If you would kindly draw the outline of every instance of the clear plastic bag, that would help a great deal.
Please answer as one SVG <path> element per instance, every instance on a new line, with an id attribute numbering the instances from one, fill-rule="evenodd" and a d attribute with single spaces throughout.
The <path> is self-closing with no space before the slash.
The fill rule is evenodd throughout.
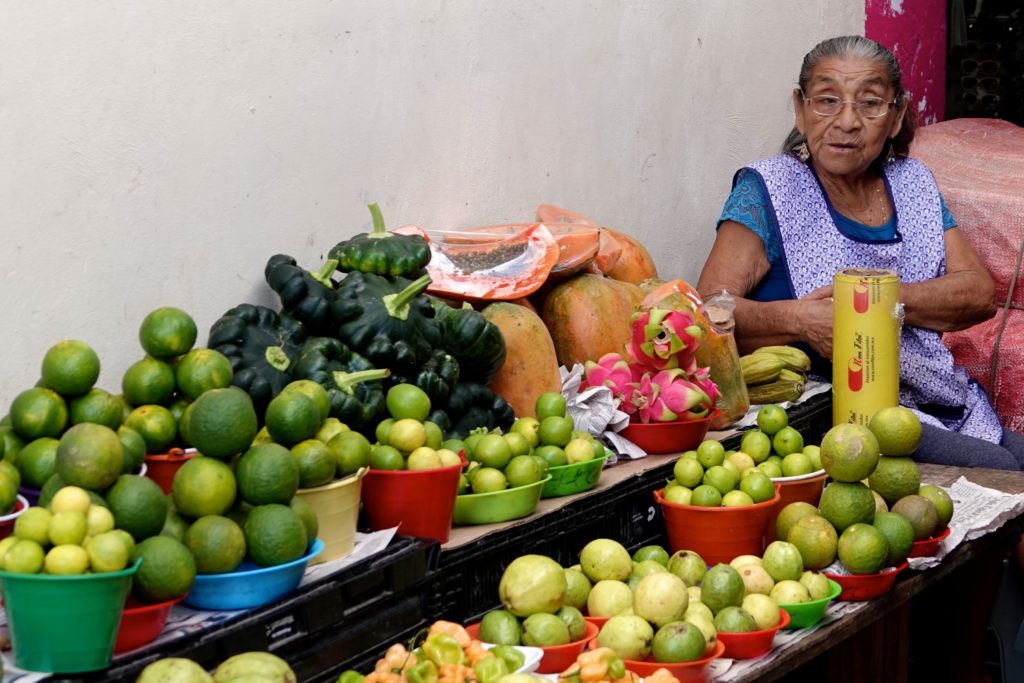
<path id="1" fill-rule="evenodd" d="M 695 355 L 699 366 L 709 367 L 711 379 L 715 382 L 721 395 L 717 403 L 718 411 L 709 424 L 710 430 L 720 430 L 744 416 L 750 407 L 749 398 L 739 361 L 739 356 L 733 333 L 735 323 L 734 319 L 735 301 L 726 290 L 705 300 L 703 308 L 704 320 L 699 321 L 705 333 Z"/>

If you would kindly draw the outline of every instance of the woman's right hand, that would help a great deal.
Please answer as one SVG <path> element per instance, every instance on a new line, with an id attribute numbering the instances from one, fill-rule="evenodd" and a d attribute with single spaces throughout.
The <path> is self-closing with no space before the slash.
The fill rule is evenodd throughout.
<path id="1" fill-rule="evenodd" d="M 833 343 L 833 290 L 832 285 L 826 285 L 810 292 L 799 300 L 798 314 L 803 340 L 824 358 L 831 359 Z"/>

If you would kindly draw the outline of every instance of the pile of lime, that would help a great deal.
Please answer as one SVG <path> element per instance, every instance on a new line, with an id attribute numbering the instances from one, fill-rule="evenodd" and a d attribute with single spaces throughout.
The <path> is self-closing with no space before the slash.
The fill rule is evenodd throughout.
<path id="1" fill-rule="evenodd" d="M 411 384 L 396 384 L 389 388 L 386 395 L 386 404 L 389 417 L 378 423 L 375 432 L 377 442 L 368 450 L 368 463 L 371 468 L 383 470 L 422 470 L 458 466 L 463 463 L 459 454 L 463 444 L 457 440 L 444 441 L 442 429 L 435 423 L 426 419 L 432 408 L 429 396 L 418 386 Z"/>
<path id="2" fill-rule="evenodd" d="M 843 424 L 835 426 L 826 433 L 821 442 L 822 465 L 832 480 L 824 489 L 817 507 L 805 502 L 790 503 L 781 510 L 776 520 L 776 537 L 799 548 L 806 568 L 825 568 L 837 561 L 847 572 L 855 574 L 874 574 L 888 567 L 898 566 L 909 556 L 914 542 L 930 538 L 945 530 L 953 516 L 953 501 L 947 491 L 933 484 L 921 485 L 918 468 L 911 457 L 920 440 L 920 423 L 913 411 L 903 407 L 884 408 L 874 415 L 867 425 Z"/>
<path id="3" fill-rule="evenodd" d="M 566 412 L 566 400 L 560 393 L 552 391 L 540 394 L 535 403 L 535 417 L 518 417 L 507 433 L 498 430 L 473 432 L 460 443 L 469 463 L 460 480 L 460 493 L 485 493 L 534 484 L 546 477 L 550 468 L 566 466 L 606 457 L 604 446 L 590 433 L 576 430 L 573 418 Z"/>

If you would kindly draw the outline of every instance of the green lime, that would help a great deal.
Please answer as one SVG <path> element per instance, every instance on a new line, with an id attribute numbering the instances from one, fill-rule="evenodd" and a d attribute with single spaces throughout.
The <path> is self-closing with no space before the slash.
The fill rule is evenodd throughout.
<path id="1" fill-rule="evenodd" d="M 392 446 L 384 445 L 377 445 L 371 451 L 369 457 L 369 465 L 371 469 L 386 470 L 400 470 L 405 469 L 405 461 L 400 451 Z"/>
<path id="2" fill-rule="evenodd" d="M 292 447 L 291 453 L 299 467 L 299 488 L 311 488 L 321 486 L 329 483 L 334 479 L 337 468 L 337 461 L 335 455 L 327 445 L 317 439 L 310 439 L 301 442 Z"/>
<path id="3" fill-rule="evenodd" d="M 113 516 L 117 527 L 130 533 L 136 542 L 161 533 L 167 516 L 167 502 L 161 487 L 153 480 L 144 476 L 126 474 L 120 476 L 105 494 L 106 501 Z"/>
<path id="4" fill-rule="evenodd" d="M 690 505 L 701 506 L 716 507 L 721 505 L 722 501 L 722 493 L 717 487 L 706 484 L 702 484 L 693 489 L 690 500 Z"/>
<path id="5" fill-rule="evenodd" d="M 426 430 L 423 423 L 417 420 L 409 418 L 400 418 L 393 423 L 388 433 L 388 444 L 405 453 L 409 453 L 426 444 Z"/>
<path id="6" fill-rule="evenodd" d="M 538 428 L 538 437 L 540 445 L 555 445 L 563 448 L 568 444 L 572 437 L 574 426 L 572 418 L 567 416 L 549 415 L 540 419 L 540 424 Z"/>
<path id="7" fill-rule="evenodd" d="M 124 398 L 130 405 L 137 406 L 151 404 L 164 405 L 169 402 L 175 389 L 174 371 L 168 363 L 148 356 L 129 366 L 122 378 L 122 390 Z"/>
<path id="8" fill-rule="evenodd" d="M 337 466 L 337 474 L 342 477 L 352 474 L 369 464 L 369 458 L 372 447 L 367 438 L 358 432 L 352 431 L 344 431 L 331 438 L 327 445 L 334 455 Z"/>
<path id="9" fill-rule="evenodd" d="M 541 458 L 547 463 L 549 468 L 563 466 L 568 464 L 567 456 L 561 447 L 553 445 L 545 445 L 537 448 L 534 452 L 535 455 Z"/>
<path id="10" fill-rule="evenodd" d="M 86 343 L 76 340 L 62 340 L 47 350 L 42 362 L 41 373 L 42 385 L 66 397 L 84 395 L 95 384 L 100 372 L 100 360 L 95 351 Z"/>
<path id="11" fill-rule="evenodd" d="M 197 572 L 203 574 L 212 574 L 232 572 L 243 562 L 246 554 L 246 544 L 243 530 L 237 523 L 227 517 L 216 515 L 207 515 L 196 520 L 185 533 L 184 544 L 191 551 L 195 558 Z"/>
<path id="12" fill-rule="evenodd" d="M 207 348 L 193 348 L 174 364 L 174 378 L 179 391 L 192 401 L 196 400 L 204 392 L 213 389 L 230 387 L 233 377 L 233 372 L 231 364 L 227 357 L 215 350 Z"/>
<path id="13" fill-rule="evenodd" d="M 734 489 L 736 485 L 736 478 L 734 474 L 721 465 L 715 465 L 707 469 L 704 474 L 703 480 L 703 484 L 712 486 L 718 490 L 720 494 L 724 495 Z"/>
<path id="14" fill-rule="evenodd" d="M 160 359 L 170 359 L 187 353 L 194 345 L 197 335 L 197 328 L 195 322 L 187 312 L 175 307 L 161 307 L 147 314 L 140 325 L 139 338 L 142 348 L 152 357 Z"/>
<path id="15" fill-rule="evenodd" d="M 506 477 L 500 469 L 485 466 L 475 469 L 469 476 L 469 480 L 471 489 L 473 494 L 485 493 L 503 490 L 508 487 L 508 482 Z"/>
<path id="16" fill-rule="evenodd" d="M 20 538 L 9 547 L 3 557 L 4 570 L 13 573 L 33 574 L 38 573 L 43 569 L 45 555 L 42 545 L 37 541 Z"/>
<path id="17" fill-rule="evenodd" d="M 521 486 L 525 486 L 540 481 L 543 475 L 543 467 L 537 459 L 530 455 L 517 455 L 510 460 L 506 466 L 504 472 L 509 486 L 513 488 Z"/>
<path id="18" fill-rule="evenodd" d="M 422 422 L 426 420 L 431 410 L 431 404 L 429 396 L 418 386 L 403 383 L 395 385 L 389 388 L 386 395 L 386 404 L 389 414 L 396 419 L 408 418 Z"/>
<path id="19" fill-rule="evenodd" d="M 535 402 L 535 408 L 536 418 L 542 422 L 547 417 L 551 416 L 564 417 L 566 414 L 566 399 L 561 393 L 552 391 L 542 393 L 538 396 Z"/>
<path id="20" fill-rule="evenodd" d="M 45 545 L 49 543 L 49 525 L 53 515 L 48 509 L 40 507 L 28 507 L 16 518 L 14 526 L 14 536 L 20 539 L 33 541 L 40 545 Z"/>
<path id="21" fill-rule="evenodd" d="M 788 425 L 788 416 L 784 408 L 778 405 L 772 404 L 761 407 L 757 414 L 757 422 L 759 430 L 769 436 L 773 436 L 779 431 Z"/>
<path id="22" fill-rule="evenodd" d="M 772 439 L 773 450 L 779 455 L 784 457 L 792 453 L 802 452 L 804 445 L 803 438 L 799 431 L 789 426 L 785 426 L 775 433 Z"/>
<path id="23" fill-rule="evenodd" d="M 119 571 L 127 567 L 131 553 L 119 534 L 111 531 L 92 536 L 87 549 L 90 567 L 94 573 L 101 573 Z"/>
<path id="24" fill-rule="evenodd" d="M 761 471 L 755 469 L 747 473 L 740 481 L 739 486 L 740 490 L 748 494 L 754 503 L 758 503 L 765 502 L 773 498 L 775 494 L 775 487 L 768 475 Z"/>
<path id="25" fill-rule="evenodd" d="M 706 439 L 699 444 L 697 450 L 697 461 L 706 469 L 715 466 L 722 465 L 725 459 L 725 449 L 719 441 L 711 439 Z"/>
<path id="26" fill-rule="evenodd" d="M 474 460 L 481 463 L 485 467 L 502 469 L 510 462 L 512 455 L 512 451 L 508 441 L 498 434 L 487 434 L 478 441 L 473 451 Z"/>
<path id="27" fill-rule="evenodd" d="M 705 474 L 703 466 L 694 458 L 684 458 L 680 457 L 676 462 L 673 468 L 673 474 L 676 481 L 681 485 L 692 489 L 702 483 Z"/>

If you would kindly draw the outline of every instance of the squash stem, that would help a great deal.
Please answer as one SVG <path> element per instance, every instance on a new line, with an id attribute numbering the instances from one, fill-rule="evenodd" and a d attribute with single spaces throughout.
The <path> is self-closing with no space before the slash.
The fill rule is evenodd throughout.
<path id="1" fill-rule="evenodd" d="M 390 316 L 402 320 L 407 320 L 409 309 L 409 303 L 417 296 L 427 289 L 432 280 L 429 274 L 425 274 L 411 283 L 404 289 L 400 292 L 383 296 L 383 303 Z"/>
<path id="2" fill-rule="evenodd" d="M 373 222 L 372 229 L 367 235 L 368 238 L 378 239 L 387 238 L 392 236 L 386 229 L 382 213 L 378 205 L 375 202 L 368 205 L 369 209 L 371 213 Z"/>
<path id="3" fill-rule="evenodd" d="M 330 289 L 335 288 L 331 280 L 331 276 L 337 268 L 338 263 L 338 259 L 327 259 L 318 271 L 309 271 L 312 278 Z"/>
<path id="4" fill-rule="evenodd" d="M 268 364 L 273 368 L 279 371 L 283 372 L 287 370 L 291 362 L 285 351 L 279 346 L 270 346 L 265 349 L 265 358 Z"/>
<path id="5" fill-rule="evenodd" d="M 332 373 L 333 380 L 338 389 L 349 395 L 354 395 L 356 385 L 363 382 L 385 379 L 391 374 L 390 370 L 386 368 L 374 369 L 352 372 L 336 371 Z"/>

